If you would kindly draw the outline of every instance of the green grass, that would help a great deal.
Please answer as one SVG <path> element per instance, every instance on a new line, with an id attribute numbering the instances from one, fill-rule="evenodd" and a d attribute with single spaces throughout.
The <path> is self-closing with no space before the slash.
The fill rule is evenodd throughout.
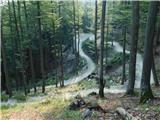
<path id="1" fill-rule="evenodd" d="M 65 108 L 63 112 L 56 120 L 83 120 L 83 118 L 80 112 L 76 111 L 68 110 L 70 109 Z"/>
<path id="2" fill-rule="evenodd" d="M 16 104 L 11 106 L 9 105 L 3 105 L 1 106 L 1 110 L 5 110 L 9 109 L 14 108 L 18 105 Z"/>

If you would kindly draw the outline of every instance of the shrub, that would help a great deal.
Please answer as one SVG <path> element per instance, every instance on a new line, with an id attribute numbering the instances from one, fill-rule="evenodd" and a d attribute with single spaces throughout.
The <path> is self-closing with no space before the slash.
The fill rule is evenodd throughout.
<path id="1" fill-rule="evenodd" d="M 9 105 L 2 105 L 1 108 L 1 110 L 5 110 L 10 108 Z"/>
<path id="2" fill-rule="evenodd" d="M 23 92 L 16 92 L 13 97 L 15 99 L 19 101 L 26 101 L 26 97 L 27 98 Z"/>
<path id="3" fill-rule="evenodd" d="M 1 101 L 7 101 L 9 99 L 9 95 L 8 95 L 4 92 L 2 92 L 1 95 Z"/>
<path id="4" fill-rule="evenodd" d="M 117 65 L 122 64 L 123 58 L 123 53 L 117 53 L 113 55 L 111 60 L 108 62 L 110 66 L 111 65 Z M 129 58 L 129 55 L 127 53 L 126 56 L 126 62 Z"/>

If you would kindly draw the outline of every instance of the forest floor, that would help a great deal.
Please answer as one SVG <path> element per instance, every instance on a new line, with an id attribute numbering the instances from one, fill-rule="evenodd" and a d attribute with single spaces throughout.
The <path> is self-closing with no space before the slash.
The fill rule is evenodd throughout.
<path id="1" fill-rule="evenodd" d="M 93 82 L 94 80 L 87 81 L 86 79 L 80 82 L 80 83 L 67 86 L 63 88 L 48 88 L 42 100 L 41 99 L 37 101 L 27 102 L 18 103 L 12 106 L 6 107 L 7 106 L 2 106 L 1 111 L 2 120 L 83 120 L 83 115 L 88 106 L 76 109 L 78 110 L 69 110 L 68 108 L 71 103 L 76 100 L 75 95 L 71 93 L 78 93 L 76 92 L 82 90 L 86 89 L 86 90 L 91 88 L 97 86 L 95 82 Z M 90 115 L 88 119 L 91 120 L 119 120 L 123 119 L 116 111 L 116 109 L 120 107 L 124 109 L 133 116 L 142 120 L 159 120 L 160 118 L 160 99 L 156 99 L 149 101 L 145 104 L 141 105 L 139 102 L 138 92 L 136 92 L 135 96 L 125 96 L 124 93 L 112 94 L 114 93 L 105 93 L 105 98 L 101 100 L 98 95 L 88 96 L 89 95 L 81 97 L 86 101 L 89 101 L 92 105 L 92 102 L 97 104 L 102 108 L 108 112 L 105 113 L 100 112 L 102 111 L 96 110 L 92 110 Z M 153 86 L 153 92 L 155 96 L 160 97 L 160 89 L 158 88 L 154 88 Z M 40 92 L 39 95 L 37 93 L 36 97 L 41 96 Z"/>

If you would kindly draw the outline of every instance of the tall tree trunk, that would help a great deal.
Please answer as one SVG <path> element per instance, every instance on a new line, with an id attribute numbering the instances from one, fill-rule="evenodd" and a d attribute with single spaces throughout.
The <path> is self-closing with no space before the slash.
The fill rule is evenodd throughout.
<path id="1" fill-rule="evenodd" d="M 104 96 L 104 85 L 105 87 L 103 76 L 103 63 L 104 53 L 103 55 L 104 51 L 104 34 L 105 24 L 105 20 L 106 6 L 106 1 L 102 1 L 102 14 L 101 29 L 101 45 L 100 54 L 101 52 L 100 59 L 100 75 L 99 90 L 99 94 L 102 99 Z"/>
<path id="2" fill-rule="evenodd" d="M 63 40 L 62 36 L 59 37 L 60 39 L 59 38 L 60 42 L 60 68 L 61 72 L 60 79 L 60 86 L 63 87 L 64 87 L 64 79 L 63 66 L 63 45 L 62 38 Z M 60 6 L 61 2 L 60 0 L 59 5 L 59 17 L 61 17 L 61 4 Z M 62 25 L 60 28 L 61 32 L 62 30 Z"/>
<path id="3" fill-rule="evenodd" d="M 76 43 L 77 45 L 76 40 L 77 42 L 76 38 L 77 34 L 76 36 L 76 21 L 75 16 L 76 18 L 75 11 L 75 1 L 73 0 L 73 15 L 74 25 L 73 29 L 74 27 L 74 43 L 75 51 L 74 49 L 76 57 L 77 57 L 76 53 L 77 55 L 77 47 Z"/>
<path id="4" fill-rule="evenodd" d="M 126 63 L 126 52 L 125 54 L 126 46 L 126 35 L 127 29 L 126 31 L 126 26 L 124 26 L 124 31 L 123 32 L 124 36 L 123 43 L 123 67 L 122 80 L 121 84 L 123 85 L 126 80 L 126 69 L 125 65 Z"/>
<path id="5" fill-rule="evenodd" d="M 12 82 L 10 81 L 9 80 L 9 75 L 7 62 L 6 51 L 4 42 L 3 38 L 4 40 L 3 35 L 3 26 L 2 28 L 3 24 L 3 21 L 1 21 L 1 43 L 2 57 L 4 71 L 6 84 L 6 93 L 9 94 L 10 98 L 12 96 L 12 92 L 10 83 Z"/>
<path id="6" fill-rule="evenodd" d="M 26 81 L 26 72 L 24 66 L 24 54 L 22 48 L 22 46 L 24 39 L 23 31 L 21 17 L 21 5 L 20 1 L 17 1 L 18 7 L 18 12 L 19 26 L 19 30 L 20 38 L 18 38 L 20 43 L 19 45 L 20 53 L 21 68 L 22 78 L 23 85 L 25 94 L 27 94 Z"/>
<path id="7" fill-rule="evenodd" d="M 107 42 L 109 39 L 108 35 L 109 37 L 109 20 L 108 19 L 106 20 L 107 22 L 106 28 L 107 26 L 106 30 L 107 28 L 106 36 L 106 40 L 104 44 L 105 44 L 105 51 L 104 49 L 105 53 L 104 52 L 105 55 L 105 62 L 107 66 L 107 50 L 108 46 Z M 108 10 L 107 11 L 108 13 Z M 107 15 L 108 17 L 108 14 Z M 106 72 L 107 72 L 107 71 L 106 70 Z"/>
<path id="8" fill-rule="evenodd" d="M 15 42 L 13 32 L 12 17 L 13 18 L 11 10 L 11 5 L 9 1 L 8 0 L 8 4 L 9 16 L 9 23 L 11 36 L 12 46 L 12 52 L 13 64 L 13 68 L 15 71 L 15 73 L 17 73 L 16 66 L 16 59 L 15 52 L 16 50 L 15 45 L 16 47 Z M 19 78 L 17 74 L 15 76 L 16 88 L 17 92 L 19 88 L 19 81 L 18 83 L 19 79 Z"/>
<path id="9" fill-rule="evenodd" d="M 138 39 L 139 23 L 139 1 L 132 1 L 132 20 L 133 18 L 132 23 L 132 34 L 131 45 L 130 54 L 129 69 L 129 79 L 127 88 L 127 92 L 126 93 L 130 95 L 133 95 L 134 91 L 135 78 L 136 70 L 136 61 L 137 49 Z"/>
<path id="10" fill-rule="evenodd" d="M 57 81 L 58 77 L 58 55 L 57 57 L 58 50 L 56 44 L 56 42 L 54 42 L 52 43 L 56 46 L 54 46 L 54 50 L 56 55 L 55 54 L 54 64 L 53 62 L 55 69 L 56 73 L 55 76 L 56 84 L 55 82 L 57 88 L 58 86 L 58 79 Z M 56 31 L 55 26 L 54 20 L 52 18 L 52 26 L 53 36 L 54 34 L 53 40 L 55 40 Z M 51 13 L 52 11 L 52 16 L 54 12 L 54 9 L 52 9 Z M 51 0 L 51 4 L 52 3 L 54 2 Z"/>
<path id="11" fill-rule="evenodd" d="M 39 35 L 38 36 L 39 42 L 40 56 L 40 66 L 42 78 L 42 93 L 46 92 L 45 91 L 45 74 L 44 65 L 44 61 L 43 46 L 43 42 L 42 38 L 41 34 L 42 36 L 41 29 L 41 16 L 40 9 L 41 11 L 40 6 L 40 1 L 37 1 L 37 6 L 38 14 L 37 12 L 38 18 L 38 31 Z"/>
<path id="12" fill-rule="evenodd" d="M 16 90 L 17 88 L 17 92 L 18 91 L 20 87 L 20 81 L 19 72 L 17 66 L 16 62 L 17 63 L 16 61 L 19 60 L 18 56 L 15 55 L 19 54 L 19 41 L 20 40 L 16 39 L 20 37 L 19 32 L 17 20 L 15 6 L 15 2 L 12 0 L 13 14 L 14 21 L 15 25 L 16 35 L 14 35 L 14 44 L 15 42 L 14 46 L 15 58 L 14 57 L 15 61 L 15 74 L 16 78 L 15 76 L 17 86 Z M 10 31 L 12 29 L 10 25 Z M 13 33 L 13 30 L 12 31 Z"/>
<path id="13" fill-rule="evenodd" d="M 61 87 L 64 87 L 64 79 L 63 75 L 64 77 L 63 68 L 63 49 L 62 38 L 60 41 L 60 54 L 61 60 L 60 58 L 61 71 Z"/>
<path id="14" fill-rule="evenodd" d="M 141 92 L 140 103 L 145 103 L 148 99 L 152 99 L 153 98 L 152 89 L 151 91 L 150 81 L 151 69 L 153 61 L 153 45 L 154 33 L 156 21 L 157 14 L 158 2 L 159 1 L 151 1 L 149 5 L 149 9 L 147 21 L 145 35 L 144 53 L 143 66 L 141 82 Z"/>
<path id="15" fill-rule="evenodd" d="M 32 41 L 30 41 L 29 44 L 29 57 L 30 67 L 32 79 L 34 86 L 34 92 L 36 93 L 37 90 L 36 87 L 35 73 L 34 66 L 33 56 L 32 47 Z M 26 28 L 28 32 L 29 30 L 29 24 L 27 11 L 26 2 L 24 1 L 23 0 L 24 10 L 26 22 Z M 30 33 L 29 31 L 27 36 L 28 36 L 29 39 L 30 35 Z"/>
<path id="16" fill-rule="evenodd" d="M 98 9 L 97 0 L 95 0 L 95 34 L 94 32 L 95 36 L 95 59 L 97 65 L 98 63 L 98 58 L 97 45 L 97 17 Z"/>
<path id="17" fill-rule="evenodd" d="M 77 55 L 78 53 L 77 58 L 77 67 L 79 64 L 80 59 L 79 55 L 79 51 L 80 39 L 80 27 L 79 14 L 79 0 L 77 0 L 77 2 L 78 8 L 77 6 L 78 10 L 77 8 L 78 14 L 77 18 L 78 16 L 78 42 L 77 49 L 78 47 L 77 52 L 78 52 Z M 77 70 L 77 72 L 78 72 L 78 71 Z"/>

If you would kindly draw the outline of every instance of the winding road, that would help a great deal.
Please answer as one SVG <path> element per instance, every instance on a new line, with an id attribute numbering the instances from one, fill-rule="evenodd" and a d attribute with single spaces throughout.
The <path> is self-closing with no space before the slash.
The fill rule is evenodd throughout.
<path id="1" fill-rule="evenodd" d="M 82 33 L 84 34 L 80 34 L 80 46 L 79 44 L 80 52 L 80 56 L 86 60 L 87 62 L 87 69 L 81 72 L 81 74 L 70 79 L 66 81 L 65 82 L 66 85 L 73 84 L 71 83 L 76 83 L 82 80 L 92 73 L 95 69 L 95 65 L 91 58 L 88 57 L 84 52 L 82 48 L 82 43 L 89 38 L 92 40 L 94 40 L 94 34 L 88 33 Z M 143 61 L 142 56 L 138 53 L 137 52 L 136 67 L 136 73 L 135 88 L 140 88 L 141 76 L 142 72 L 142 68 L 143 64 L 142 66 Z M 121 93 L 126 91 L 127 86 L 127 82 L 125 82 L 124 85 L 120 85 L 112 86 L 108 89 L 109 88 L 104 88 L 104 92 L 107 93 Z M 82 94 L 80 95 L 85 96 L 91 92 L 97 92 L 100 90 L 97 88 L 93 88 L 91 89 L 83 90 L 78 92 L 78 94 Z M 113 50 L 117 52 L 123 52 L 123 47 L 117 42 L 113 42 Z M 151 83 L 152 85 L 154 81 L 153 80 L 153 74 L 151 73 Z M 128 54 L 130 54 L 130 52 L 128 50 L 124 51 Z M 111 44 L 111 42 L 107 42 L 110 44 Z"/>

